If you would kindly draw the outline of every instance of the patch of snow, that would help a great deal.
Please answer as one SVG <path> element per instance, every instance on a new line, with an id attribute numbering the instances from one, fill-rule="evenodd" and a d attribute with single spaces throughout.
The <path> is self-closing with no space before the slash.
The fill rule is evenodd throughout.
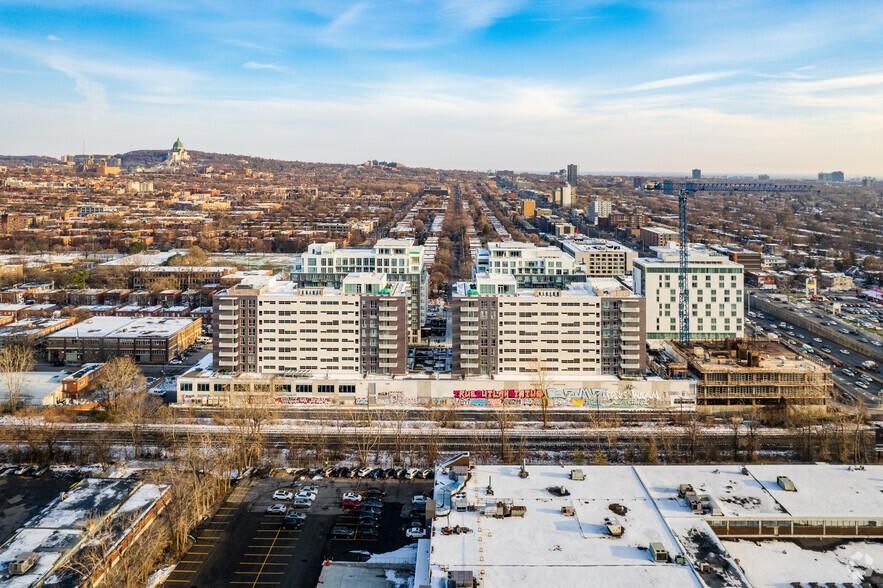
<path id="1" fill-rule="evenodd" d="M 394 551 L 381 554 L 372 554 L 367 561 L 369 563 L 416 563 L 417 553 L 417 543 L 403 547 Z"/>

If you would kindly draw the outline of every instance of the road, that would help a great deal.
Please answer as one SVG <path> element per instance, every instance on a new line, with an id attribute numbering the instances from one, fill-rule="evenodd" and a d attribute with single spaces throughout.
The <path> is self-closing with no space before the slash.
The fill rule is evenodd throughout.
<path id="1" fill-rule="evenodd" d="M 813 347 L 813 355 L 818 355 L 832 370 L 832 378 L 836 384 L 854 398 L 862 399 L 869 407 L 876 407 L 880 401 L 879 397 L 883 383 L 879 374 L 862 369 L 860 365 L 869 358 L 818 335 L 805 330 L 785 321 L 764 315 L 765 318 L 751 318 L 754 324 L 761 326 L 766 334 L 776 334 L 781 342 L 788 344 L 798 352 L 803 344 Z M 873 379 L 866 390 L 856 385 L 858 375 L 866 373 Z M 843 368 L 851 369 L 857 376 L 849 376 L 843 373 Z M 787 325 L 786 329 L 778 327 L 783 321 Z M 841 363 L 843 367 L 837 367 L 833 361 Z"/>

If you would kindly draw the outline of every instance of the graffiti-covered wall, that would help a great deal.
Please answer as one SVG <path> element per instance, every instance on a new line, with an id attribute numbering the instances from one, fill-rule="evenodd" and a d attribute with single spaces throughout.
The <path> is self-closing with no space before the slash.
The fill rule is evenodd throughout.
<path id="1" fill-rule="evenodd" d="M 653 379 L 642 380 L 620 380 L 614 377 L 598 377 L 588 380 L 551 379 L 544 390 L 527 380 L 380 378 L 341 379 L 275 378 L 269 380 L 258 377 L 211 375 L 203 373 L 193 376 L 182 376 L 178 382 L 178 403 L 224 405 L 233 397 L 268 396 L 279 405 L 351 406 L 356 405 L 427 407 L 454 406 L 487 407 L 500 406 L 542 406 L 545 400 L 553 408 L 606 408 L 610 409 L 649 408 L 664 409 L 695 406 L 696 388 L 693 381 Z"/>

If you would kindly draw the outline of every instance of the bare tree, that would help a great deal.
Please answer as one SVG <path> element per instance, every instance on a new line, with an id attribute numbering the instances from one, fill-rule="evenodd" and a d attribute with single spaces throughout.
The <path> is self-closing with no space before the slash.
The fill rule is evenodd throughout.
<path id="1" fill-rule="evenodd" d="M 32 348 L 24 342 L 8 342 L 0 352 L 0 383 L 5 389 L 10 412 L 14 413 L 20 406 L 28 377 L 35 364 L 34 354 Z"/>
<path id="2" fill-rule="evenodd" d="M 541 391 L 542 427 L 544 430 L 548 428 L 548 413 L 549 401 L 548 390 L 550 383 L 548 372 L 544 359 L 540 356 L 537 356 L 534 361 L 534 374 L 531 381 L 534 388 Z"/>
<path id="3" fill-rule="evenodd" d="M 508 462 L 510 456 L 509 433 L 512 423 L 512 414 L 505 406 L 493 409 L 492 416 L 494 421 L 499 432 L 500 452 L 500 457 L 503 464 Z"/>
<path id="4" fill-rule="evenodd" d="M 112 409 L 116 409 L 120 397 L 142 389 L 145 382 L 145 379 L 141 370 L 130 357 L 124 356 L 110 359 L 103 367 L 97 382 L 98 388 L 104 391 L 106 404 Z"/>
<path id="5" fill-rule="evenodd" d="M 125 424 L 129 431 L 133 446 L 133 459 L 140 458 L 143 436 L 143 429 L 146 424 L 157 416 L 158 410 L 162 404 L 161 400 L 140 389 L 127 392 L 118 400 L 114 416 Z"/>

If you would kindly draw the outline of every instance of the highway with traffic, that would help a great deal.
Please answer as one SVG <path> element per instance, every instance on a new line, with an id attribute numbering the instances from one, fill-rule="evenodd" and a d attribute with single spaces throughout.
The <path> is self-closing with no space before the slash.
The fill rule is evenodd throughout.
<path id="1" fill-rule="evenodd" d="M 778 318 L 756 309 L 754 303 L 746 318 L 747 334 L 759 337 L 774 337 L 813 360 L 823 363 L 831 368 L 833 381 L 840 396 L 847 401 L 860 400 L 870 407 L 877 408 L 883 400 L 883 384 L 876 358 L 855 350 L 878 346 L 872 342 L 880 340 L 875 335 L 858 330 L 853 326 L 836 319 L 825 311 L 821 304 L 797 304 L 769 299 L 766 295 L 760 294 L 763 300 L 776 305 L 779 311 Z M 796 324 L 808 320 L 813 324 L 813 332 Z"/>

